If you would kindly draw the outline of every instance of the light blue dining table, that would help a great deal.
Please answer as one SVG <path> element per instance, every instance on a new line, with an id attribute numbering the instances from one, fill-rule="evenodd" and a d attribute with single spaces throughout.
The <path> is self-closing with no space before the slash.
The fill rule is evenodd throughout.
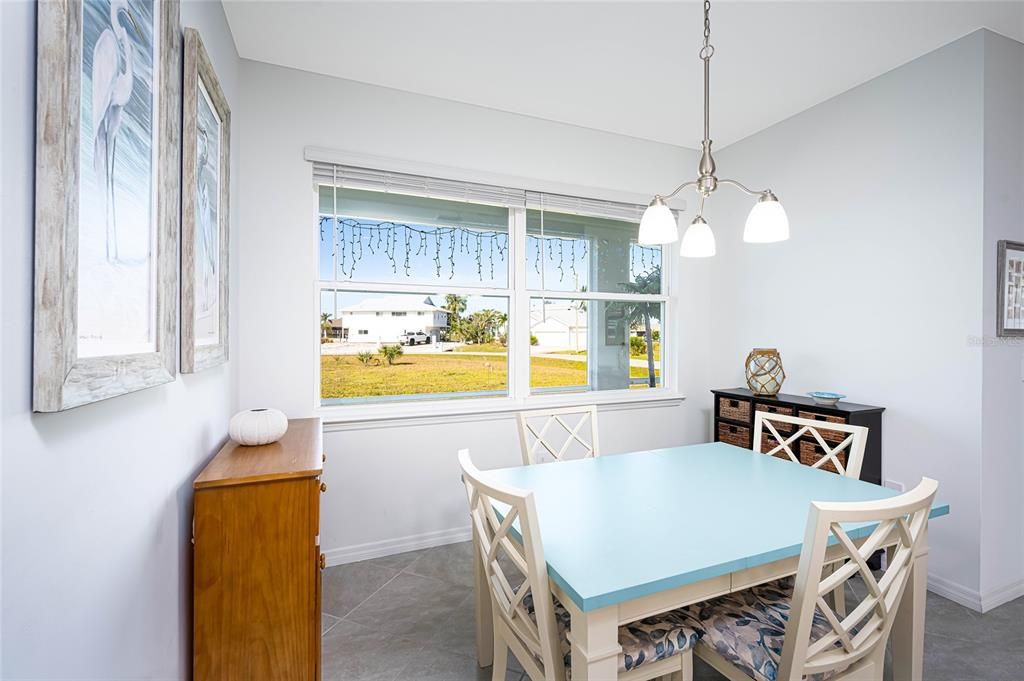
<path id="1" fill-rule="evenodd" d="M 485 471 L 488 480 L 533 492 L 552 591 L 571 613 L 572 675 L 573 681 L 607 681 L 617 678 L 618 625 L 796 573 L 811 501 L 872 501 L 899 494 L 889 489 L 723 443 L 711 443 L 570 461 Z M 925 535 L 914 558 L 914 567 L 892 633 L 894 681 L 921 681 L 928 549 Z M 476 582 L 477 652 L 481 667 L 491 664 L 492 642 L 490 599 L 479 568 Z M 843 524 L 851 539 L 866 538 L 876 523 Z M 936 503 L 931 512 L 932 518 L 949 513 L 948 505 Z"/>

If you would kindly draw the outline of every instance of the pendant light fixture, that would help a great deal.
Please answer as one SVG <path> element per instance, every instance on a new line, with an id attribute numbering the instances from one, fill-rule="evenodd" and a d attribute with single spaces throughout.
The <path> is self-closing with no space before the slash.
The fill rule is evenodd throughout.
<path id="1" fill-rule="evenodd" d="M 747 218 L 743 236 L 744 241 L 752 243 L 767 243 L 789 239 L 789 223 L 785 211 L 775 195 L 770 189 L 755 191 L 734 180 L 717 178 L 715 161 L 712 157 L 709 118 L 709 65 L 715 49 L 710 43 L 710 0 L 704 0 L 704 40 L 699 55 L 704 67 L 704 136 L 697 180 L 684 182 L 668 195 L 656 195 L 643 214 L 639 229 L 639 243 L 644 245 L 665 244 L 679 240 L 678 229 L 674 216 L 665 201 L 693 186 L 700 197 L 698 213 L 684 234 L 679 253 L 686 257 L 709 257 L 715 255 L 715 239 L 710 227 L 703 216 L 705 201 L 721 185 L 728 185 L 758 199 Z"/>

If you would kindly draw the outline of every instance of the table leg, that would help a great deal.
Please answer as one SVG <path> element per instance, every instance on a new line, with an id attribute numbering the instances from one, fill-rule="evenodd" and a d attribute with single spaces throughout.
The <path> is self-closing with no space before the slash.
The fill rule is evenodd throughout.
<path id="1" fill-rule="evenodd" d="M 893 681 L 923 681 L 923 663 L 925 615 L 927 592 L 927 564 L 928 558 L 927 529 L 920 539 L 910 576 L 897 612 L 892 633 Z"/>
<path id="2" fill-rule="evenodd" d="M 614 681 L 618 676 L 618 656 L 621 650 L 618 640 L 618 609 L 614 606 L 584 613 L 580 611 L 570 602 L 569 609 L 571 618 L 569 637 L 571 645 L 571 665 L 573 681 Z"/>
<path id="3" fill-rule="evenodd" d="M 476 644 L 478 664 L 481 668 L 491 666 L 493 659 L 493 639 L 494 635 L 491 597 L 482 563 L 480 557 L 480 551 L 474 532 L 473 546 L 476 635 Z"/>

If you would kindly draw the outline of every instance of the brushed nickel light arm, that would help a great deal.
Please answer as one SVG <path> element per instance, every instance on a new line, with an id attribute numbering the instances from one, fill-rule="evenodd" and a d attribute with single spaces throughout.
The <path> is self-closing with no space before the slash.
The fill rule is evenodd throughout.
<path id="1" fill-rule="evenodd" d="M 771 189 L 753 190 L 736 180 L 718 179 L 711 147 L 710 130 L 710 62 L 715 50 L 710 41 L 710 0 L 705 0 L 703 43 L 698 56 L 703 61 L 704 81 L 704 135 L 696 180 L 685 181 L 669 194 L 655 196 L 646 210 L 641 221 L 638 241 L 642 244 L 662 244 L 676 241 L 679 237 L 674 215 L 665 202 L 687 188 L 695 188 L 701 199 L 699 212 L 683 237 L 680 255 L 691 257 L 707 257 L 715 254 L 714 236 L 703 216 L 704 201 L 723 184 L 731 186 L 750 196 L 757 196 L 758 200 L 747 219 L 743 240 L 750 242 L 771 242 L 789 239 L 788 217 Z"/>

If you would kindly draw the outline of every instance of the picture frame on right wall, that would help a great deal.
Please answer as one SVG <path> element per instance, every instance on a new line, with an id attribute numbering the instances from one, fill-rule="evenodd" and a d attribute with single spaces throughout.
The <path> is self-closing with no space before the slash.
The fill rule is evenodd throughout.
<path id="1" fill-rule="evenodd" d="M 230 109 L 198 31 L 186 27 L 184 37 L 184 56 L 182 182 L 182 272 L 181 373 L 193 373 L 227 362 L 229 347 L 229 257 Z"/>
<path id="2" fill-rule="evenodd" d="M 1001 240 L 998 244 L 998 258 L 997 262 L 998 284 L 997 336 L 1002 337 L 1024 337 L 1024 243 L 1020 242 Z"/>

